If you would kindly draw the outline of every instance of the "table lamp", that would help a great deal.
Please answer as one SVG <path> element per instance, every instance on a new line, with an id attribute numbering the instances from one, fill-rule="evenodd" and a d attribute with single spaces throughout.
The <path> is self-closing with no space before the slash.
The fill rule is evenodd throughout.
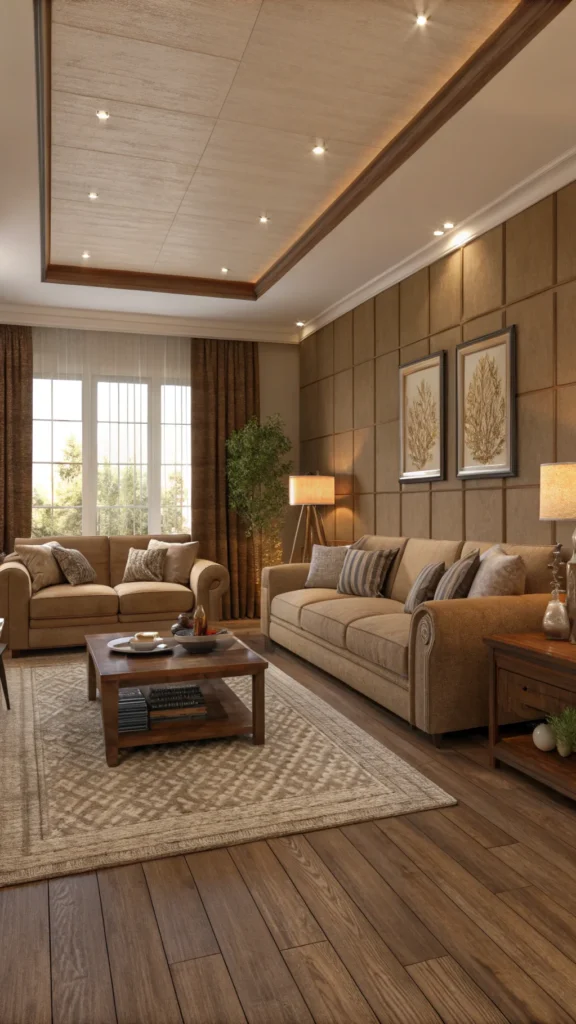
<path id="1" fill-rule="evenodd" d="M 302 506 L 294 538 L 290 559 L 291 564 L 294 560 L 295 553 L 302 522 L 305 516 L 304 548 L 302 558 L 304 562 L 310 560 L 313 544 L 318 543 L 323 545 L 327 544 L 323 521 L 317 506 L 335 505 L 335 478 L 330 476 L 308 474 L 310 475 L 289 476 L 289 502 L 291 506 Z"/>
<path id="2" fill-rule="evenodd" d="M 547 521 L 570 520 L 576 521 L 576 463 L 558 463 L 554 464 L 542 464 L 540 468 L 540 520 Z M 566 566 L 567 578 L 567 596 L 566 605 L 571 626 L 570 641 L 576 644 L 576 633 L 574 628 L 576 620 L 576 528 L 572 536 L 573 553 Z"/>

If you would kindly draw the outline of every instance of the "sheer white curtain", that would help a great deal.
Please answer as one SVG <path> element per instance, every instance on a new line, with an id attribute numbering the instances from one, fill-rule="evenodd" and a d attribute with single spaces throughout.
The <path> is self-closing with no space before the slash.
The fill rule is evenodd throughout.
<path id="1" fill-rule="evenodd" d="M 37 535 L 64 534 L 129 534 L 190 532 L 191 510 L 190 339 L 181 338 L 34 327 L 33 532 Z"/>

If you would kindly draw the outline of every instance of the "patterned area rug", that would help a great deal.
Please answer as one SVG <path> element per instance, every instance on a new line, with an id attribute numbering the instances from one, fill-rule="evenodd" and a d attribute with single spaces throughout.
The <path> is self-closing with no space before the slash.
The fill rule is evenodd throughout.
<path id="1" fill-rule="evenodd" d="M 7 667 L 13 711 L 0 713 L 0 886 L 107 866 L 450 805 L 457 802 L 405 762 L 276 667 L 268 669 L 266 694 L 267 738 L 265 747 L 253 747 L 249 737 L 139 748 L 123 754 L 119 767 L 109 769 L 105 763 L 99 703 L 86 700 L 86 657 L 54 655 L 27 659 Z M 250 680 L 242 678 L 228 681 L 247 706 L 250 702 Z"/>

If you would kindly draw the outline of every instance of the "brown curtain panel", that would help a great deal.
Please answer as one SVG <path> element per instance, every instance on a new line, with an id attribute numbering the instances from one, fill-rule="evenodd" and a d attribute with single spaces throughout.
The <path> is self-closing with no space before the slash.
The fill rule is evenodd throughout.
<path id="1" fill-rule="evenodd" d="M 32 333 L 29 327 L 13 326 L 0 324 L 0 550 L 6 553 L 13 552 L 15 536 L 26 537 L 31 535 L 32 497 L 32 410 L 33 376 Z"/>
<path id="2" fill-rule="evenodd" d="M 192 339 L 192 527 L 194 539 L 200 541 L 200 556 L 219 562 L 229 569 L 231 582 L 229 594 L 223 600 L 223 618 L 251 618 L 258 613 L 254 574 L 253 542 L 246 535 L 244 526 L 228 507 L 226 469 L 226 440 L 233 430 L 241 428 L 254 415 L 259 416 L 259 373 L 257 344 L 234 341 Z"/>

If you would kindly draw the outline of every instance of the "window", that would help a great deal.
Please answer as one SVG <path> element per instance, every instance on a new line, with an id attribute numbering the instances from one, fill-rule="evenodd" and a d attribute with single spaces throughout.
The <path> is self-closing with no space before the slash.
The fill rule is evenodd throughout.
<path id="1" fill-rule="evenodd" d="M 36 376 L 34 380 L 33 491 L 33 535 L 38 536 L 73 534 L 128 535 L 191 532 L 191 386 L 174 383 L 156 383 L 152 377 L 137 380 L 119 376 L 106 379 L 104 374 L 87 371 L 76 378 Z"/>
<path id="2" fill-rule="evenodd" d="M 191 387 L 186 385 L 162 385 L 161 390 L 161 532 L 166 533 L 191 533 L 191 512 L 189 484 L 191 477 Z"/>
<path id="3" fill-rule="evenodd" d="M 82 534 L 82 380 L 35 378 L 33 386 L 33 507 L 32 514 L 33 532 L 34 536 L 73 535 Z"/>
<path id="4" fill-rule="evenodd" d="M 97 533 L 103 535 L 135 535 L 148 533 L 148 385 L 143 383 L 112 381 L 97 381 Z"/>

